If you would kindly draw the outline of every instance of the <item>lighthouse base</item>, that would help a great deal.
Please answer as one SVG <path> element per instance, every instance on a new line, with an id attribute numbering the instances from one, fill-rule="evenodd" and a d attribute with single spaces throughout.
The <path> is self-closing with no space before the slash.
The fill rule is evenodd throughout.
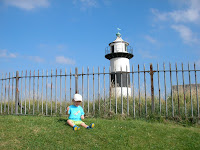
<path id="1" fill-rule="evenodd" d="M 116 97 L 121 97 L 122 94 L 123 97 L 127 97 L 127 90 L 128 92 L 128 96 L 131 96 L 131 88 L 127 87 L 129 88 L 125 87 L 120 88 L 122 87 L 116 87 L 116 88 L 115 90 L 115 86 L 114 88 L 111 88 L 111 94 L 114 98 L 116 94 Z"/>

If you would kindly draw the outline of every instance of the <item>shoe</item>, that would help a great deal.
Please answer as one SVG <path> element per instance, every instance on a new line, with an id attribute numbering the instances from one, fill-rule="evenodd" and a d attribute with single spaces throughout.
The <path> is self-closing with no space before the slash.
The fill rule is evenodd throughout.
<path id="1" fill-rule="evenodd" d="M 93 127 L 94 129 L 95 124 L 93 123 L 88 127 L 92 129 Z"/>
<path id="2" fill-rule="evenodd" d="M 80 130 L 80 127 L 79 127 L 75 125 L 73 128 L 74 131 Z"/>

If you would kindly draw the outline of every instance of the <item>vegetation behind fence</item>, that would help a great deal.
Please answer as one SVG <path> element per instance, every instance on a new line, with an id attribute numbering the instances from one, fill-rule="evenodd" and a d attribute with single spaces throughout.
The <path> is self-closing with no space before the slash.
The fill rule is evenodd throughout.
<path id="1" fill-rule="evenodd" d="M 112 117 L 116 114 L 120 114 L 135 117 L 147 117 L 152 115 L 168 117 L 195 118 L 199 118 L 199 86 L 197 78 L 199 77 L 200 70 L 197 70 L 194 62 L 193 69 L 189 63 L 186 67 L 182 64 L 179 70 L 177 64 L 173 65 L 175 66 L 163 64 L 162 69 L 159 69 L 159 64 L 155 67 L 151 64 L 148 68 L 148 70 L 144 64 L 142 71 L 140 65 L 138 65 L 136 70 L 132 65 L 131 72 L 121 72 L 121 74 L 127 73 L 126 74 L 130 75 L 130 87 L 127 88 L 127 95 L 125 96 L 117 96 L 116 92 L 111 92 L 111 88 L 116 88 L 110 79 L 111 75 L 116 74 L 116 72 L 112 73 L 106 70 L 104 66 L 102 73 L 99 67 L 96 72 L 93 67 L 91 72 L 88 67 L 86 73 L 84 72 L 84 68 L 81 69 L 82 73 L 78 73 L 78 68 L 75 69 L 75 73 L 72 73 L 71 68 L 69 72 L 61 70 L 58 72 L 56 68 L 54 75 L 52 69 L 50 73 L 46 70 L 45 74 L 44 71 L 37 71 L 29 72 L 27 71 L 19 73 L 18 71 L 14 74 L 9 73 L 3 74 L 0 80 L 0 102 L 1 106 L 0 110 L 0 114 L 12 114 L 35 115 L 41 114 L 44 115 L 64 115 L 67 106 L 71 104 L 71 100 L 74 93 L 80 93 L 83 97 L 82 105 L 87 116 L 108 116 Z M 131 93 L 128 93 L 129 92 L 128 88 L 131 88 Z"/>

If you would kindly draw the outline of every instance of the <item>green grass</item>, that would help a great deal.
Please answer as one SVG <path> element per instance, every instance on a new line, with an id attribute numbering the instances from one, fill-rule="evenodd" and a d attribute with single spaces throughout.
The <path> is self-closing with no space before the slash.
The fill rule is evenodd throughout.
<path id="1" fill-rule="evenodd" d="M 200 127 L 197 125 L 186 125 L 185 127 L 181 124 L 174 123 L 169 121 L 162 121 L 162 123 L 156 121 L 134 120 L 129 118 L 125 120 L 121 119 L 115 119 L 111 120 L 105 119 L 86 118 L 85 121 L 88 125 L 93 122 L 95 123 L 95 128 L 90 130 L 84 129 L 83 127 L 78 131 L 73 131 L 73 129 L 66 124 L 66 117 L 54 117 L 32 116 L 13 116 L 7 115 L 5 116 L 0 116 L 0 150 L 19 149 L 87 149 L 158 149 L 200 149 Z"/>

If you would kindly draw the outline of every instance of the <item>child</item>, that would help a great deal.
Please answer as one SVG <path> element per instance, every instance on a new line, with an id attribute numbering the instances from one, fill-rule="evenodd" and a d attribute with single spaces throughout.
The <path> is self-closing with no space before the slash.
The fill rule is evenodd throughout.
<path id="1" fill-rule="evenodd" d="M 70 114 L 69 115 L 67 122 L 72 128 L 73 126 L 73 130 L 80 130 L 80 127 L 77 127 L 80 125 L 88 129 L 90 129 L 94 128 L 94 123 L 93 123 L 89 126 L 84 123 L 81 119 L 84 119 L 84 113 L 83 109 L 80 105 L 82 101 L 82 96 L 79 94 L 75 94 L 73 100 L 72 100 L 74 104 L 75 105 L 72 105 L 68 107 L 67 106 L 66 114 Z"/>

